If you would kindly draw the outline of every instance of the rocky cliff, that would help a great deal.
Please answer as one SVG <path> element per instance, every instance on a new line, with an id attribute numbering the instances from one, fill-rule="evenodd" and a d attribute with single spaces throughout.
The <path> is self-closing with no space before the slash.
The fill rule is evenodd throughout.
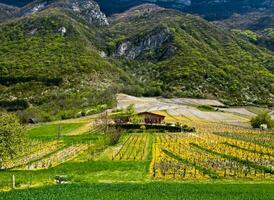
<path id="1" fill-rule="evenodd" d="M 14 7 L 3 4 L 0 3 L 0 23 L 3 20 L 9 19 L 11 17 L 17 12 L 18 12 L 19 8 Z"/>
<path id="2" fill-rule="evenodd" d="M 113 55 L 115 57 L 123 57 L 129 59 L 134 59 L 139 57 L 143 55 L 144 58 L 144 54 L 148 51 L 155 51 L 159 48 L 161 47 L 165 48 L 166 49 L 162 52 L 171 52 L 167 49 L 172 48 L 172 47 L 168 45 L 167 44 L 171 42 L 172 38 L 172 36 L 169 30 L 164 28 L 157 28 L 152 31 L 138 37 L 134 40 L 128 40 L 124 41 L 118 45 Z M 164 45 L 167 45 L 167 46 L 164 47 Z M 165 55 L 160 55 L 163 56 Z"/>
<path id="3" fill-rule="evenodd" d="M 69 10 L 71 12 L 81 18 L 82 18 L 91 24 L 103 25 L 107 25 L 109 24 L 107 19 L 104 13 L 102 12 L 101 11 L 99 6 L 95 1 L 91 0 L 36 0 L 13 13 L 12 17 L 17 17 L 28 16 L 44 10 L 50 8 L 61 8 Z"/>

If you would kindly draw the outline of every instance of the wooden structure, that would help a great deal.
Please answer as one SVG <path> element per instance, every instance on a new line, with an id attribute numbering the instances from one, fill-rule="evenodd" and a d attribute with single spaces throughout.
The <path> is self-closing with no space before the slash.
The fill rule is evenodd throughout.
<path id="1" fill-rule="evenodd" d="M 162 124 L 165 118 L 166 117 L 162 115 L 149 112 L 141 112 L 143 113 L 138 113 L 138 116 L 142 118 L 142 121 L 140 122 L 147 124 Z"/>
<path id="2" fill-rule="evenodd" d="M 118 116 L 120 117 L 116 117 L 114 120 L 115 123 L 118 124 L 125 124 L 129 123 L 129 117 L 127 116 Z"/>

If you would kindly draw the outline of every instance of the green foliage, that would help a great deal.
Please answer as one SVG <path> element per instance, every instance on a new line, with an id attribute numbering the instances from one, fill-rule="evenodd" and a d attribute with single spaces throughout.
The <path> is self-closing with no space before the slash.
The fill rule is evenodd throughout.
<path id="1" fill-rule="evenodd" d="M 19 122 L 18 118 L 13 114 L 9 114 L 4 112 L 0 112 L 0 170 L 1 168 L 1 164 L 5 159 L 10 158 L 17 154 L 20 149 L 21 145 L 23 141 L 23 128 Z"/>
<path id="2" fill-rule="evenodd" d="M 45 121 L 77 117 L 79 112 L 93 114 L 114 106 L 115 102 L 115 94 L 124 87 L 125 82 L 131 89 L 131 81 L 129 76 L 106 59 L 102 58 L 94 43 L 90 41 L 96 41 L 94 31 L 83 25 L 81 21 L 77 21 L 69 14 L 63 10 L 53 9 L 40 13 L 36 15 L 8 22 L 0 25 L 0 90 L 0 106 L 9 110 L 25 110 L 19 113 L 32 118 L 36 118 L 39 121 Z M 27 109 L 27 106 L 17 106 L 18 102 L 9 101 L 15 97 L 28 105 L 32 105 L 32 109 Z M 66 27 L 67 31 L 64 36 L 58 31 L 62 27 Z M 33 106 L 37 112 L 33 112 Z M 21 120 L 25 122 L 29 120 Z"/>
<path id="3" fill-rule="evenodd" d="M 27 101 L 23 100 L 17 100 L 11 101 L 4 100 L 0 101 L 0 108 L 3 108 L 9 111 L 23 110 L 28 108 L 29 106 Z"/>
<path id="4" fill-rule="evenodd" d="M 273 63 L 274 57 L 270 52 L 257 47 L 236 34 L 211 24 L 199 18 L 169 10 L 140 13 L 130 13 L 125 17 L 113 17 L 111 25 L 107 27 L 88 27 L 83 21 L 62 9 L 48 9 L 38 14 L 21 18 L 0 24 L 0 102 L 6 106 L 0 106 L 8 110 L 24 110 L 17 112 L 23 121 L 27 122 L 30 117 L 42 122 L 51 120 L 72 118 L 100 112 L 115 105 L 115 93 L 124 92 L 138 96 L 193 97 L 215 97 L 227 104 L 233 105 L 246 104 L 273 104 L 273 99 L 270 94 L 274 92 L 273 87 L 274 75 Z M 125 41 L 137 42 L 162 29 L 168 30 L 173 37 L 159 48 L 146 50 L 137 60 L 117 59 L 111 57 L 118 44 Z M 13 97 L 32 107 L 18 106 L 12 101 Z M 68 31 L 63 35 L 58 31 L 62 26 Z M 101 56 L 102 50 L 108 57 Z"/>
<path id="5" fill-rule="evenodd" d="M 71 132 L 83 126 L 83 123 L 61 123 L 59 124 L 48 124 L 40 125 L 32 127 L 26 132 L 26 136 L 31 139 L 48 140 L 50 140 L 55 139 L 59 137 L 59 135 L 62 136 L 66 135 Z"/>
<path id="6" fill-rule="evenodd" d="M 155 51 L 154 60 L 149 57 L 143 57 L 136 60 L 130 60 L 122 61 L 122 65 L 123 69 L 135 75 L 144 89 L 144 96 L 187 97 L 208 98 L 215 97 L 229 105 L 264 104 L 273 104 L 273 99 L 270 95 L 273 91 L 273 85 L 268 83 L 274 83 L 273 68 L 274 58 L 271 53 L 256 46 L 237 34 L 214 25 L 208 23 L 200 18 L 182 14 L 172 11 L 159 11 L 155 10 L 141 17 L 129 12 L 128 17 L 118 18 L 113 17 L 113 22 L 109 30 L 117 37 L 123 35 L 127 37 L 126 41 L 134 42 L 142 39 L 154 30 L 166 28 L 172 33 L 172 40 L 163 45 L 167 52 L 175 49 L 175 53 L 170 55 L 161 57 L 161 53 Z M 247 32 L 249 36 L 255 38 L 251 32 Z M 108 39 L 113 40 L 113 37 Z"/>
<path id="7" fill-rule="evenodd" d="M 145 132 L 146 128 L 146 127 L 147 126 L 143 125 L 139 128 L 144 132 Z"/>
<path id="8" fill-rule="evenodd" d="M 252 42 L 256 42 L 258 39 L 258 37 L 256 33 L 250 30 L 243 30 L 245 31 L 237 30 L 232 30 L 239 34 L 243 36 Z"/>
<path id="9" fill-rule="evenodd" d="M 119 140 L 122 135 L 122 130 L 118 128 L 110 127 L 109 127 L 107 131 L 105 133 L 105 144 L 108 145 L 116 145 L 119 141 Z"/>
<path id="10" fill-rule="evenodd" d="M 197 107 L 199 110 L 207 112 L 213 112 L 217 110 L 213 107 L 209 105 L 201 105 Z"/>
<path id="11" fill-rule="evenodd" d="M 18 190 L 2 193 L 0 199 L 10 200 L 17 199 L 25 200 L 36 199 L 38 195 L 40 200 L 45 200 L 49 199 L 56 200 L 64 200 L 68 198 L 73 199 L 78 199 L 87 200 L 91 199 L 104 200 L 112 200 L 115 196 L 115 199 L 124 200 L 129 198 L 133 200 L 145 199 L 148 200 L 171 200 L 169 199 L 178 200 L 186 199 L 191 200 L 240 200 L 244 199 L 255 200 L 259 199 L 264 200 L 269 200 L 274 195 L 273 188 L 273 184 L 269 183 L 245 184 L 239 183 L 235 184 L 227 183 L 216 183 L 212 184 L 204 183 L 175 183 L 153 182 L 151 183 L 97 183 L 89 184 L 85 183 L 81 184 L 68 184 L 57 186 L 51 186 L 40 188 L 36 188 L 25 190 Z"/>
<path id="12" fill-rule="evenodd" d="M 134 124 L 138 124 L 140 123 L 142 119 L 138 114 L 136 111 L 135 105 L 134 104 L 130 104 L 125 110 L 123 109 L 117 111 L 113 113 L 112 112 L 112 117 L 117 123 L 122 122 L 122 123 L 129 122 L 133 123 Z"/>
<path id="13" fill-rule="evenodd" d="M 273 128 L 274 126 L 274 120 L 272 120 L 270 115 L 266 112 L 264 112 L 257 115 L 257 116 L 252 118 L 251 120 L 251 124 L 253 128 L 261 128 L 259 127 L 263 124 L 266 124 L 268 128 Z"/>

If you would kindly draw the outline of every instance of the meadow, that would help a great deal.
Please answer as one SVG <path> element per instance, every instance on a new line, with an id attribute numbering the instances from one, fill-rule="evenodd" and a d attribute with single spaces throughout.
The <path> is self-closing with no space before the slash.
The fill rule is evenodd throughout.
<path id="1" fill-rule="evenodd" d="M 156 183 L 146 183 L 142 184 L 138 183 L 117 183 L 77 184 L 56 186 L 52 186 L 43 188 L 35 189 L 13 191 L 8 193 L 4 193 L 0 194 L 0 199 L 7 200 L 20 199 L 36 200 L 38 196 L 40 200 L 57 199 L 83 199 L 81 200 L 90 199 L 105 200 L 120 199 L 128 199 L 132 200 L 143 199 L 150 200 L 154 199 L 163 200 L 186 200 L 184 199 L 193 200 L 211 200 L 216 199 L 221 200 L 225 199 L 234 200 L 269 200 L 274 199 L 274 195 L 273 184 L 226 184 L 216 183 L 218 184 L 190 183 L 186 184 L 182 183 L 170 183 L 158 182 Z"/>

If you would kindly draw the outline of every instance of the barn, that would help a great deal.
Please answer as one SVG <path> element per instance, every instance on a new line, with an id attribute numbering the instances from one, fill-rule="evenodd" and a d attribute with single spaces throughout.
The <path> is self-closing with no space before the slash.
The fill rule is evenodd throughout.
<path id="1" fill-rule="evenodd" d="M 149 112 L 140 112 L 142 113 L 138 113 L 138 116 L 142 118 L 142 121 L 140 122 L 147 124 L 162 124 L 165 118 L 166 117 L 162 115 Z"/>

